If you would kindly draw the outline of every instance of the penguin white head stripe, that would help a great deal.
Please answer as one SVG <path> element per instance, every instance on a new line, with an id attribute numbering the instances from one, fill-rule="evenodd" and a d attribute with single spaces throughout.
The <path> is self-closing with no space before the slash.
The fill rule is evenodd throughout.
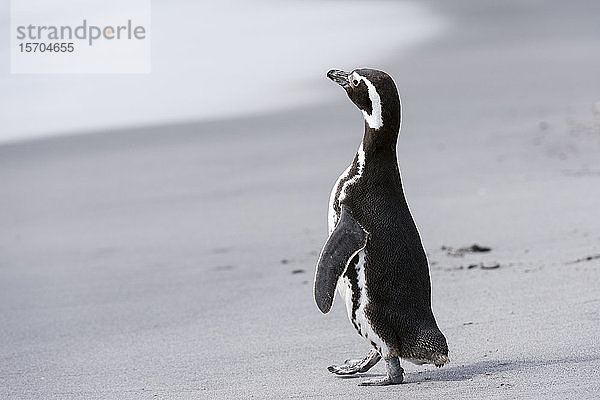
<path id="1" fill-rule="evenodd" d="M 356 82 L 357 86 L 362 80 L 367 86 L 369 98 L 371 102 L 371 114 L 364 110 L 361 110 L 367 123 L 369 127 L 376 130 L 380 128 L 383 124 L 382 115 L 381 100 L 380 96 L 375 87 L 366 77 L 362 76 L 356 72 L 353 72 L 350 79 L 351 85 Z"/>
<path id="2" fill-rule="evenodd" d="M 331 70 L 326 74 L 329 78 L 343 87 L 354 104 L 362 111 L 365 121 L 369 128 L 376 131 L 383 127 L 387 119 L 394 113 L 398 114 L 400 110 L 399 101 L 394 83 L 390 76 L 382 71 L 370 69 L 357 69 L 349 73 L 339 70 Z M 387 121 L 395 126 L 395 121 Z M 399 120 L 399 118 L 393 117 L 392 119 Z M 388 127 L 393 129 L 393 125 Z"/>

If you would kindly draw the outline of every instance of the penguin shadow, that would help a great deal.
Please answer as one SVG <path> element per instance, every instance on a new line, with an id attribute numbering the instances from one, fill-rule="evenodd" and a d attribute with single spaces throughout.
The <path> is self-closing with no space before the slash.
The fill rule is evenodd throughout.
<path id="1" fill-rule="evenodd" d="M 469 380 L 478 376 L 491 375 L 504 372 L 524 370 L 537 367 L 543 367 L 557 365 L 565 365 L 589 362 L 599 360 L 600 356 L 579 357 L 569 357 L 558 359 L 534 360 L 486 360 L 467 365 L 460 365 L 448 367 L 443 367 L 439 369 L 427 371 L 420 373 L 408 373 L 404 383 L 415 383 L 437 381 L 462 381 Z"/>
<path id="2" fill-rule="evenodd" d="M 600 360 L 600 355 L 585 357 L 570 357 L 559 359 L 537 360 L 488 360 L 466 365 L 460 365 L 442 368 L 434 370 L 407 373 L 403 384 L 417 384 L 417 383 L 438 381 L 442 382 L 447 381 L 465 381 L 476 377 L 511 371 L 525 370 L 530 368 L 557 365 L 565 365 L 590 362 Z M 335 375 L 339 379 L 356 379 L 386 376 L 384 373 L 358 373 L 351 375 Z"/>

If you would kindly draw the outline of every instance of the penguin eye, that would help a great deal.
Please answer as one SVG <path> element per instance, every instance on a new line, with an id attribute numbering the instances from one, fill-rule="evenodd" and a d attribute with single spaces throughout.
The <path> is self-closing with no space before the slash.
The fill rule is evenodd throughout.
<path id="1" fill-rule="evenodd" d="M 359 82 L 357 79 L 353 78 L 352 82 L 354 86 L 358 86 Z"/>

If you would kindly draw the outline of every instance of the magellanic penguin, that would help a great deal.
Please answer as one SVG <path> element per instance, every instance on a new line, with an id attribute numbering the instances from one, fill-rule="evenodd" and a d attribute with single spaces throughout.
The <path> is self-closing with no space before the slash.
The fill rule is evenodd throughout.
<path id="1" fill-rule="evenodd" d="M 370 69 L 357 69 L 349 73 L 332 69 L 326 74 L 329 78 L 343 87 L 352 101 L 363 113 L 365 122 L 364 136 L 353 161 L 337 180 L 330 195 L 328 222 L 329 236 L 320 254 L 315 275 L 314 295 L 318 307 L 324 313 L 328 313 L 332 305 L 336 287 L 346 303 L 348 316 L 354 327 L 372 346 L 371 352 L 364 358 L 330 366 L 329 370 L 335 374 L 344 375 L 367 371 L 383 357 L 386 361 L 387 377 L 367 380 L 360 385 L 385 385 L 402 383 L 404 372 L 400 365 L 400 358 L 419 364 L 430 363 L 440 367 L 449 361 L 447 342 L 438 327 L 431 309 L 431 289 L 428 262 L 419 233 L 406 202 L 396 156 L 396 145 L 401 123 L 401 104 L 394 81 L 386 72 Z"/>

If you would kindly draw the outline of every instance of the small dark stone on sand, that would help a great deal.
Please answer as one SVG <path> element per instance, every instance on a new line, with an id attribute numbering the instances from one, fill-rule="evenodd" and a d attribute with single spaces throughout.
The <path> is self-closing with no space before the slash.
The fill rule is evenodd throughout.
<path id="1" fill-rule="evenodd" d="M 289 260 L 287 259 L 283 259 L 279 262 L 281 262 L 281 264 L 288 264 L 289 262 Z"/>
<path id="2" fill-rule="evenodd" d="M 305 272 L 305 270 L 303 269 L 294 269 L 296 270 L 292 270 L 291 273 L 294 274 L 300 274 Z"/>
<path id="3" fill-rule="evenodd" d="M 577 263 L 590 261 L 598 259 L 600 259 L 600 254 L 595 254 L 597 255 L 593 255 L 578 259 L 574 261 L 566 263 L 569 264 L 573 264 Z"/>
<path id="4" fill-rule="evenodd" d="M 500 268 L 500 264 L 496 263 L 492 264 L 488 264 L 481 263 L 477 264 L 470 264 L 468 267 L 468 269 L 480 268 L 480 269 L 487 270 Z"/>
<path id="5" fill-rule="evenodd" d="M 463 257 L 467 253 L 478 253 L 489 252 L 492 250 L 490 247 L 482 246 L 476 244 L 466 247 L 455 248 L 448 246 L 442 246 L 440 250 L 446 251 L 447 256 L 458 257 Z"/>
<path id="6" fill-rule="evenodd" d="M 490 264 L 488 265 L 482 264 L 481 263 L 480 268 L 485 270 L 486 269 L 496 269 L 500 267 L 500 264 Z"/>
<path id="7" fill-rule="evenodd" d="M 478 245 L 479 244 L 473 244 L 469 249 L 468 247 L 468 251 L 473 252 L 487 252 L 491 251 L 491 248 Z"/>

